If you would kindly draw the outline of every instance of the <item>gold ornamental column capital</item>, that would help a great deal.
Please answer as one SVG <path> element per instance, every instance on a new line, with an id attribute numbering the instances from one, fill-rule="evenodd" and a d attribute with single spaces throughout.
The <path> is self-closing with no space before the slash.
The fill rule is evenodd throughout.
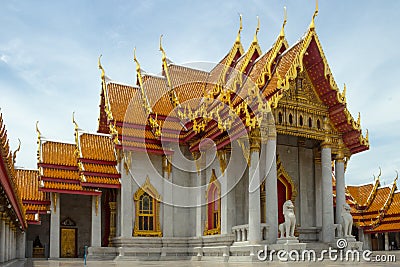
<path id="1" fill-rule="evenodd" d="M 250 152 L 259 152 L 261 148 L 261 139 L 260 128 L 256 127 L 258 128 L 253 129 L 250 133 L 249 139 L 250 145 Z"/>
<path id="2" fill-rule="evenodd" d="M 344 162 L 345 155 L 344 150 L 344 144 L 342 140 L 343 139 L 339 139 L 338 146 L 338 151 L 336 155 L 335 160 L 339 162 Z"/>

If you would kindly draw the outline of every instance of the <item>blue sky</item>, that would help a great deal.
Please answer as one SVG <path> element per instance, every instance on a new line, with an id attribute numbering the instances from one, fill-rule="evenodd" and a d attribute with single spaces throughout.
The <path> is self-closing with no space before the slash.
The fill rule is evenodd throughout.
<path id="1" fill-rule="evenodd" d="M 1 2 L 0 31 L 0 105 L 11 140 L 11 148 L 16 149 L 19 137 L 22 142 L 22 151 L 18 154 L 17 165 L 32 168 L 36 167 L 36 144 L 35 121 L 40 120 L 40 128 L 44 136 L 50 139 L 73 141 L 72 111 L 75 111 L 80 128 L 90 131 L 96 131 L 99 108 L 100 74 L 97 65 L 98 55 L 103 54 L 102 62 L 108 76 L 115 80 L 132 84 L 135 80 L 135 68 L 132 58 L 132 51 L 135 45 L 142 68 L 149 72 L 158 73 L 161 67 L 161 55 L 157 48 L 160 34 L 164 35 L 163 44 L 169 58 L 178 63 L 197 61 L 217 62 L 225 55 L 234 41 L 238 27 L 238 13 L 243 14 L 242 42 L 245 48 L 250 44 L 257 24 L 256 16 L 260 16 L 261 24 L 259 40 L 263 52 L 271 46 L 279 32 L 283 18 L 283 6 L 287 6 L 288 16 L 286 36 L 290 45 L 297 41 L 307 29 L 316 4 L 313 0 L 271 1 L 40 1 L 24 1 L 10 0 Z M 395 177 L 395 169 L 400 169 L 399 119 L 397 112 L 400 95 L 397 79 L 400 75 L 400 53 L 397 47 L 400 42 L 399 21 L 400 0 L 377 1 L 355 0 L 350 1 L 340 0 L 336 1 L 320 0 L 316 28 L 336 82 L 342 88 L 346 82 L 348 107 L 355 118 L 360 110 L 362 127 L 369 130 L 371 147 L 370 151 L 353 156 L 349 162 L 346 178 L 348 184 L 370 183 L 381 165 L 383 172 L 383 183 L 389 184 Z"/>

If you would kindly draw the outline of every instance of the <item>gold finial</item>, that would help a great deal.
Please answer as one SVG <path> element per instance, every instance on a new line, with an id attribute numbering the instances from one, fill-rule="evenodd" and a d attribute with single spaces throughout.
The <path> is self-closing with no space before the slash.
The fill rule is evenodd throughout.
<path id="1" fill-rule="evenodd" d="M 397 170 L 395 170 L 397 175 L 396 174 L 396 178 L 394 180 L 394 184 L 397 182 L 399 174 Z"/>
<path id="2" fill-rule="evenodd" d="M 20 151 L 21 147 L 21 142 L 19 138 L 18 139 L 19 144 L 18 147 L 14 152 L 13 155 L 13 165 L 15 165 L 16 161 L 16 156 L 19 151 Z"/>
<path id="3" fill-rule="evenodd" d="M 160 38 L 159 45 L 159 49 L 162 53 L 162 57 L 163 55 L 162 59 L 163 61 L 166 60 L 166 55 L 165 51 L 162 46 L 162 39 L 163 35 L 161 33 Z"/>
<path id="4" fill-rule="evenodd" d="M 162 39 L 163 35 L 161 35 L 160 38 L 160 42 L 159 49 L 162 53 L 162 57 L 163 67 L 168 84 L 169 87 L 172 88 L 172 84 L 170 78 L 168 68 L 167 59 L 165 51 L 162 46 Z"/>
<path id="5" fill-rule="evenodd" d="M 242 23 L 242 14 L 240 14 L 240 25 L 237 36 L 236 41 L 236 43 L 240 43 L 240 38 L 241 32 L 243 28 Z"/>
<path id="6" fill-rule="evenodd" d="M 105 73 L 104 69 L 101 64 L 101 60 L 102 54 L 101 54 L 98 59 L 98 66 L 101 71 L 101 78 L 103 81 L 105 77 Z"/>
<path id="7" fill-rule="evenodd" d="M 39 120 L 38 122 L 37 120 L 36 125 L 36 130 L 38 137 L 39 140 L 41 137 L 41 133 L 38 127 Z"/>
<path id="8" fill-rule="evenodd" d="M 316 6 L 312 19 L 311 23 L 309 27 L 311 31 L 312 30 L 315 29 L 315 25 L 314 20 L 315 18 L 318 14 L 318 0 L 316 0 Z"/>
<path id="9" fill-rule="evenodd" d="M 135 47 L 133 52 L 134 56 L 134 61 L 136 64 L 137 78 L 139 83 L 140 91 L 141 89 L 142 103 L 143 107 L 145 110 L 147 115 L 148 115 L 153 112 L 152 111 L 150 104 L 149 104 L 147 96 L 144 90 L 143 82 L 141 72 L 140 64 L 137 59 L 136 56 L 136 47 Z"/>
<path id="10" fill-rule="evenodd" d="M 357 125 L 360 126 L 361 120 L 360 112 L 358 112 Z"/>
<path id="11" fill-rule="evenodd" d="M 381 167 L 379 167 L 380 172 L 379 173 L 377 178 L 375 179 L 378 180 L 379 180 L 381 176 L 382 172 Z"/>
<path id="12" fill-rule="evenodd" d="M 75 119 L 74 114 L 75 116 L 75 110 L 72 115 L 72 121 L 75 127 L 75 131 L 76 131 L 80 128 L 79 127 Z"/>
<path id="13" fill-rule="evenodd" d="M 369 143 L 369 133 L 367 128 L 366 130 L 366 135 L 365 140 L 366 138 L 367 143 Z"/>
<path id="14" fill-rule="evenodd" d="M 134 57 L 134 61 L 136 64 L 136 69 L 139 73 L 140 71 L 140 65 L 136 57 L 136 47 L 134 47 L 134 52 L 133 50 Z"/>
<path id="15" fill-rule="evenodd" d="M 284 10 L 284 20 L 280 33 L 280 37 L 284 37 L 285 36 L 284 29 L 287 22 L 287 10 L 285 5 Z"/>
<path id="16" fill-rule="evenodd" d="M 260 20 L 258 16 L 257 15 L 257 19 L 258 23 L 257 21 L 257 26 L 255 34 L 253 39 L 253 43 L 257 43 L 257 37 L 260 27 Z"/>

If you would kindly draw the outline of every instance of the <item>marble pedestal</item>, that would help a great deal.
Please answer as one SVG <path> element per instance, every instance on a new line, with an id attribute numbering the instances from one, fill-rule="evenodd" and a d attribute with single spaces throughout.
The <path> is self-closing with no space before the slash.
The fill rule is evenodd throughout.
<path id="1" fill-rule="evenodd" d="M 305 249 L 306 249 L 306 243 L 300 243 L 297 237 L 282 237 L 277 239 L 277 243 L 269 246 L 270 248 L 277 251 L 280 250 L 290 251 L 295 250 L 301 251 Z"/>

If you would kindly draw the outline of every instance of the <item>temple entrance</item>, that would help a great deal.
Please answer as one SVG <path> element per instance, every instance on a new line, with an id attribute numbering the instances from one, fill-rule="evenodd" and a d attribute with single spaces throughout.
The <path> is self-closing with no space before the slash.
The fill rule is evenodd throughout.
<path id="1" fill-rule="evenodd" d="M 77 237 L 77 233 L 76 228 L 61 228 L 61 257 L 64 258 L 72 258 L 76 257 L 77 253 L 76 246 Z"/>
<path id="2" fill-rule="evenodd" d="M 285 170 L 280 159 L 278 154 L 277 157 L 277 185 L 278 207 L 278 223 L 280 224 L 284 222 L 283 207 L 284 201 L 291 199 L 293 202 L 297 195 L 297 191 L 295 187 L 292 179 Z M 266 214 L 265 199 L 266 195 L 265 186 L 265 178 L 261 185 L 260 196 L 261 218 L 261 222 L 264 223 L 266 222 L 266 216 L 269 216 Z"/>

